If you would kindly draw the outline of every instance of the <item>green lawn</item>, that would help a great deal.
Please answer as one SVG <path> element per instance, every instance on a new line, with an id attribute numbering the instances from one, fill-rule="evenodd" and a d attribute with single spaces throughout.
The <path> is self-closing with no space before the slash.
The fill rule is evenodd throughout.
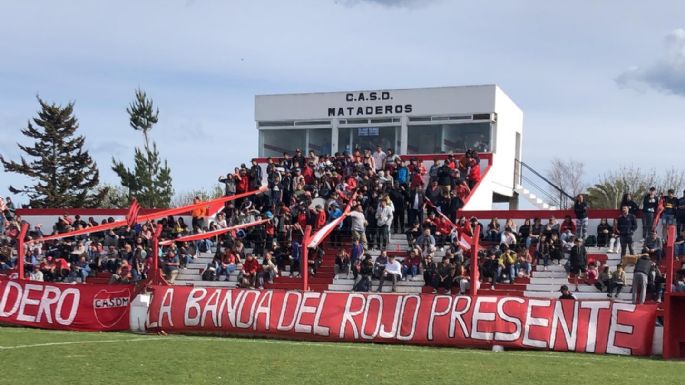
<path id="1" fill-rule="evenodd" d="M 4 327 L 0 327 L 0 384 L 20 385 L 25 384 L 222 384 L 226 383 L 247 384 L 371 384 L 400 383 L 411 385 L 419 383 L 442 384 L 470 383 L 487 384 L 580 384 L 587 383 L 620 384 L 644 383 L 659 384 L 682 384 L 685 371 L 685 362 L 668 362 L 652 359 L 534 351 L 512 351 L 497 353 L 481 350 L 362 344 L 318 343 L 213 337 L 137 335 L 128 333 L 83 333 Z"/>

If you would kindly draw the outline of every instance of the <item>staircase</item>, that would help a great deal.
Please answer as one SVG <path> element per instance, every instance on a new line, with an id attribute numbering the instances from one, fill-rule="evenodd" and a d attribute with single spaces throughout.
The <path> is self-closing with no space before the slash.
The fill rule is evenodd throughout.
<path id="1" fill-rule="evenodd" d="M 558 210 L 558 207 L 547 203 L 533 193 L 529 190 L 520 185 L 515 186 L 515 191 L 521 196 L 522 196 L 532 204 L 539 209 L 548 210 Z"/>

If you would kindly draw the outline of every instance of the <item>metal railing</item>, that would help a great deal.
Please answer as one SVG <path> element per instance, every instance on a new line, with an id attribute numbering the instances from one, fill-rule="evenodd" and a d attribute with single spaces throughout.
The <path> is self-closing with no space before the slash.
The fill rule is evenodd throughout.
<path id="1" fill-rule="evenodd" d="M 565 209 L 571 206 L 575 198 L 566 192 L 560 187 L 541 174 L 530 166 L 516 158 L 515 161 L 515 184 L 534 189 L 534 193 L 540 197 L 548 203 L 561 209 Z"/>

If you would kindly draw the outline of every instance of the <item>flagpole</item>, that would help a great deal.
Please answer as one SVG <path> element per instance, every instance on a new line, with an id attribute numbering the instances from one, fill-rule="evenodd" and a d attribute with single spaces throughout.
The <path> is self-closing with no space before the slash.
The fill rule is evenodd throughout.
<path id="1" fill-rule="evenodd" d="M 152 267 L 152 276 L 151 276 L 153 284 L 159 284 L 161 281 L 159 275 L 159 237 L 161 234 L 163 228 L 161 224 L 157 224 L 155 231 L 153 235 L 153 247 L 152 254 L 153 252 Z"/>
<path id="2" fill-rule="evenodd" d="M 20 233 L 17 239 L 18 257 L 17 265 L 18 269 L 18 279 L 23 281 L 24 277 L 25 251 L 25 243 L 24 241 L 29 227 L 28 223 L 23 223 L 21 226 Z"/>
<path id="3" fill-rule="evenodd" d="M 471 247 L 471 252 L 470 291 L 470 296 L 477 296 L 478 290 L 479 271 L 478 270 L 478 252 L 479 248 L 480 226 L 477 225 L 473 231 L 473 235 Z"/>
<path id="4" fill-rule="evenodd" d="M 310 240 L 312 229 L 311 225 L 307 225 L 305 228 L 302 245 L 302 250 L 301 267 L 303 279 L 303 291 L 308 291 L 308 277 L 309 273 L 308 264 L 308 245 Z"/>

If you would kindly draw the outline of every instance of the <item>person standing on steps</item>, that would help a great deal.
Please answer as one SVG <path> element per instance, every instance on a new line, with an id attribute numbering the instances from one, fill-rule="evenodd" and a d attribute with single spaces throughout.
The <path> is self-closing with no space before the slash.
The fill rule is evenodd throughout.
<path id="1" fill-rule="evenodd" d="M 629 206 L 622 206 L 622 213 L 616 221 L 617 232 L 618 232 L 621 245 L 621 257 L 625 256 L 627 248 L 632 256 L 634 254 L 633 247 L 633 234 L 637 227 L 637 222 L 635 216 L 629 213 Z"/>
<path id="2" fill-rule="evenodd" d="M 632 298 L 632 302 L 635 304 L 644 304 L 646 298 L 646 294 L 649 274 L 652 266 L 652 262 L 648 254 L 643 254 L 636 263 L 633 277 Z"/>
<path id="3" fill-rule="evenodd" d="M 642 220 L 642 239 L 644 240 L 647 236 L 648 232 L 651 231 L 654 223 L 654 219 L 658 206 L 658 199 L 656 195 L 656 187 L 650 187 L 649 192 L 643 197 L 642 210 L 643 215 Z"/>
<path id="4" fill-rule="evenodd" d="M 583 194 L 578 194 L 575 200 L 574 206 L 573 208 L 577 219 L 576 230 L 576 236 L 584 241 L 587 235 L 587 227 L 589 219 L 588 216 L 588 205 Z"/>

